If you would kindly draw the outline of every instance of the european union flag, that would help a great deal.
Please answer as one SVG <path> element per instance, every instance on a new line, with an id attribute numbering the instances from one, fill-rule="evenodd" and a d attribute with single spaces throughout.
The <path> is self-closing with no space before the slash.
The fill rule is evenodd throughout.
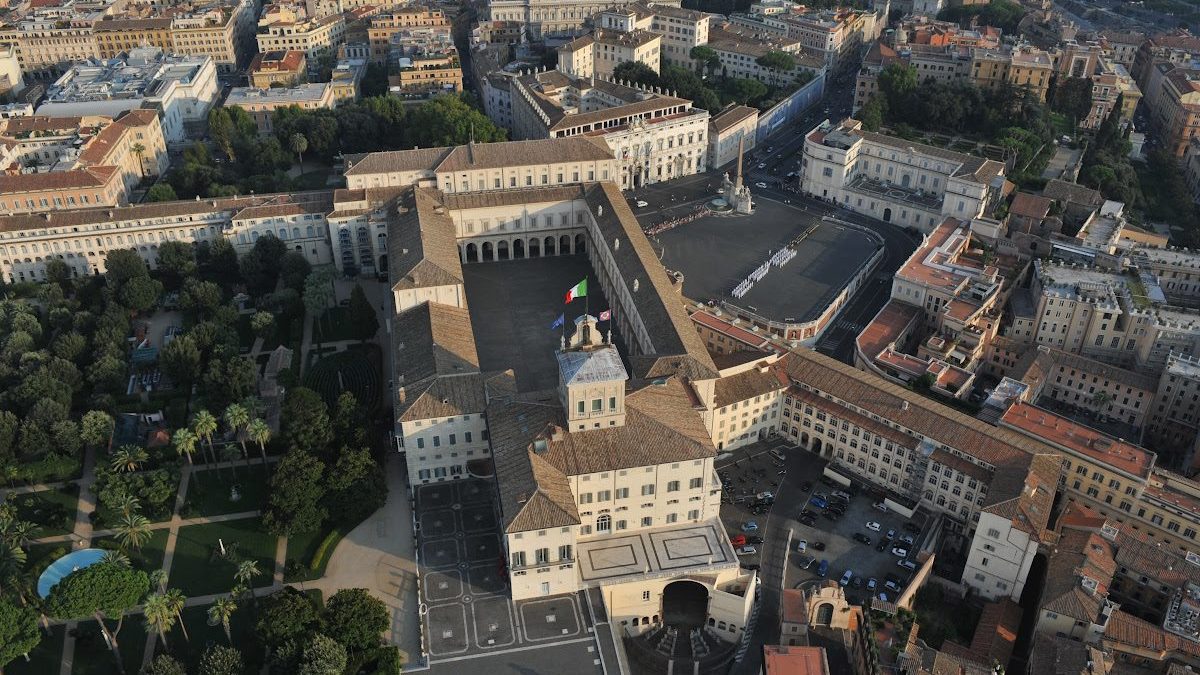
<path id="1" fill-rule="evenodd" d="M 554 321 L 550 327 L 551 330 L 559 328 L 563 326 L 565 322 L 565 317 L 563 313 L 560 313 L 559 317 Z"/>

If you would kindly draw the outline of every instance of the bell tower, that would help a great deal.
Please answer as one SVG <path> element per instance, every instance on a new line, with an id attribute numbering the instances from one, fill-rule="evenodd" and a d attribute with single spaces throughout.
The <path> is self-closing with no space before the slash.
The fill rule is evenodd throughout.
<path id="1" fill-rule="evenodd" d="M 564 340 L 562 349 L 557 354 L 559 369 L 559 395 L 566 414 L 568 432 L 574 432 L 623 426 L 625 422 L 624 393 L 628 376 L 618 351 L 611 343 L 611 334 L 602 337 L 596 317 L 585 314 L 574 321 L 575 329 L 570 338 Z"/>

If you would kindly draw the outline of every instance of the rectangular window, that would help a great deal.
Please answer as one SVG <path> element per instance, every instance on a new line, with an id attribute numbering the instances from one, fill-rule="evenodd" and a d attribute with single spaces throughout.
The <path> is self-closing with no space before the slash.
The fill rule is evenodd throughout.
<path id="1" fill-rule="evenodd" d="M 512 567 L 517 568 L 524 567 L 526 559 L 525 558 L 525 551 L 514 551 L 512 554 Z"/>
<path id="2" fill-rule="evenodd" d="M 616 397 L 609 397 L 609 410 L 614 412 L 617 408 L 617 401 Z"/>
<path id="3" fill-rule="evenodd" d="M 549 548 L 538 548 L 535 552 L 535 558 L 537 564 L 545 564 L 549 562 Z"/>
<path id="4" fill-rule="evenodd" d="M 572 545 L 569 544 L 565 545 L 561 545 L 559 548 L 559 560 L 568 561 L 573 559 L 573 552 Z"/>
<path id="5" fill-rule="evenodd" d="M 628 498 L 629 494 L 629 488 L 618 488 L 616 491 L 616 498 L 621 499 Z"/>
<path id="6" fill-rule="evenodd" d="M 648 527 L 652 526 L 653 518 L 648 516 L 642 518 L 642 527 Z"/>
<path id="7" fill-rule="evenodd" d="M 703 484 L 703 478 L 694 478 L 689 481 L 689 488 L 694 489 L 701 488 Z"/>
<path id="8" fill-rule="evenodd" d="M 670 481 L 667 485 L 667 492 L 674 492 L 679 491 L 680 487 L 680 481 Z"/>
<path id="9" fill-rule="evenodd" d="M 655 494 L 655 484 L 647 484 L 642 486 L 641 492 L 642 496 L 649 496 Z"/>

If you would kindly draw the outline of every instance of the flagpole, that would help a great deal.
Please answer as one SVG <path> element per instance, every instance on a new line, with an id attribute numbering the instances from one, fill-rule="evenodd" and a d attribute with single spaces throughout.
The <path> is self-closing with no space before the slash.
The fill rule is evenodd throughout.
<path id="1" fill-rule="evenodd" d="M 584 296 L 585 298 L 585 315 L 589 315 L 590 289 L 586 288 L 591 284 L 588 283 L 590 274 L 585 276 L 585 289 L 587 289 Z"/>

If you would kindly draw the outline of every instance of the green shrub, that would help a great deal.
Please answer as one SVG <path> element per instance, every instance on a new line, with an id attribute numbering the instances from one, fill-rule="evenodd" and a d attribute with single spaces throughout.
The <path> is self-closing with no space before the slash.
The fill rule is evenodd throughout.
<path id="1" fill-rule="evenodd" d="M 323 571 L 327 563 L 329 558 L 339 542 L 346 534 L 339 528 L 335 528 L 328 533 L 322 541 L 314 554 L 309 566 L 311 571 Z"/>

